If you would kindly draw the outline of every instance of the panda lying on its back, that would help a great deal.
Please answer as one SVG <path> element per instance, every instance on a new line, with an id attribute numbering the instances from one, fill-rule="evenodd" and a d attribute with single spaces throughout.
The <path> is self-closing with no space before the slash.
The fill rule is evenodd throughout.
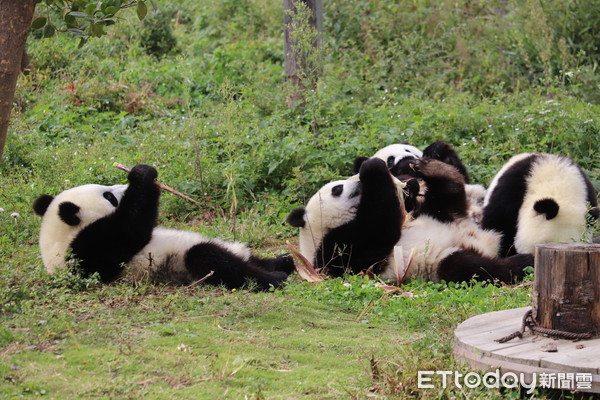
<path id="1" fill-rule="evenodd" d="M 300 228 L 300 251 L 315 267 L 332 276 L 342 276 L 345 272 L 358 273 L 373 267 L 376 274 L 381 272 L 392 249 L 399 239 L 402 222 L 404 218 L 395 183 L 384 162 L 376 158 L 365 160 L 360 167 L 359 179 L 340 180 L 326 184 L 310 199 L 306 207 L 297 209 L 291 212 L 287 219 L 289 224 Z"/>
<path id="2" fill-rule="evenodd" d="M 467 281 L 473 278 L 480 280 L 497 280 L 507 283 L 511 283 L 523 277 L 523 268 L 533 265 L 533 257 L 530 253 L 507 258 L 496 258 L 501 235 L 494 231 L 482 229 L 471 216 L 470 201 L 467 197 L 463 175 L 452 165 L 434 159 L 422 158 L 413 165 L 414 174 L 424 180 L 426 188 L 424 199 L 420 208 L 413 214 L 413 218 L 403 226 L 401 239 L 398 244 L 403 247 L 404 259 L 408 260 L 412 252 L 412 263 L 408 271 L 408 276 L 421 277 L 433 281 Z"/>
<path id="3" fill-rule="evenodd" d="M 452 166 L 433 159 L 421 159 L 413 162 L 411 168 L 415 176 L 424 180 L 427 188 L 423 204 L 415 212 L 412 220 L 403 225 L 403 212 L 395 212 L 401 204 L 385 163 L 374 157 L 363 162 L 360 168 L 360 181 L 350 180 L 334 182 L 326 185 L 313 196 L 305 209 L 294 210 L 287 219 L 290 224 L 300 228 L 300 252 L 318 268 L 324 268 L 331 275 L 337 276 L 346 271 L 357 273 L 374 266 L 374 272 L 389 278 L 394 277 L 394 246 L 402 246 L 404 261 L 408 260 L 412 251 L 413 259 L 408 274 L 434 281 L 467 281 L 474 277 L 480 280 L 497 280 L 508 282 L 521 278 L 525 267 L 533 264 L 533 257 L 529 255 L 519 255 L 504 259 L 495 258 L 501 236 L 497 233 L 483 230 L 468 216 L 468 203 L 464 188 L 464 177 Z M 340 267 L 332 271 L 332 266 Z"/>
<path id="4" fill-rule="evenodd" d="M 153 281 L 186 284 L 205 278 L 207 283 L 225 285 L 230 288 L 243 286 L 250 279 L 254 280 L 262 290 L 272 285 L 278 287 L 293 269 L 291 257 L 283 256 L 272 259 L 262 259 L 251 255 L 250 250 L 241 243 L 210 239 L 193 232 L 156 228 L 160 190 L 154 183 L 157 173 L 153 167 L 137 164 L 128 175 L 129 185 L 102 186 L 98 185 L 84 185 L 67 190 L 56 196 L 42 195 L 34 203 L 34 211 L 43 218 L 40 236 L 40 246 L 45 269 L 51 273 L 64 266 L 68 258 L 77 260 L 79 268 L 85 276 L 98 272 L 103 282 L 111 282 L 126 274 L 137 280 L 147 277 Z"/>
<path id="5" fill-rule="evenodd" d="M 599 212 L 595 189 L 580 167 L 567 157 L 555 155 L 523 153 L 512 157 L 495 176 L 490 186 L 484 202 L 482 226 L 502 233 L 503 237 L 499 252 L 501 256 L 519 253 L 534 253 L 536 243 L 580 240 L 586 228 L 586 216 L 587 212 L 594 218 L 598 218 Z"/>

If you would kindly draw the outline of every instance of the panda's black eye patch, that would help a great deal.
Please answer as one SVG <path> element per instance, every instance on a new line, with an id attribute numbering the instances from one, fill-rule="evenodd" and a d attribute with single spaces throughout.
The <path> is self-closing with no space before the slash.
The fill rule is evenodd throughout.
<path id="1" fill-rule="evenodd" d="M 103 197 L 109 201 L 114 207 L 117 207 L 118 205 L 118 201 L 116 197 L 110 192 L 109 193 L 108 191 L 103 193 Z"/>
<path id="2" fill-rule="evenodd" d="M 332 188 L 331 191 L 332 196 L 337 197 L 339 197 L 343 192 L 343 185 L 341 184 L 339 185 L 337 185 Z"/>
<path id="3" fill-rule="evenodd" d="M 395 157 L 393 156 L 389 156 L 387 160 L 387 164 L 388 168 L 392 168 L 395 164 Z"/>

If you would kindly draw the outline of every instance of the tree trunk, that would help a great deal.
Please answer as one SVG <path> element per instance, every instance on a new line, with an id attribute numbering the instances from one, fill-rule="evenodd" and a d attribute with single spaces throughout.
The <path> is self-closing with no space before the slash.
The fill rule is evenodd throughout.
<path id="1" fill-rule="evenodd" d="M 295 3 L 302 2 L 306 4 L 312 13 L 312 17 L 308 23 L 319 33 L 316 41 L 313 44 L 315 48 L 320 46 L 320 37 L 322 30 L 322 17 L 323 11 L 322 4 L 322 0 L 284 0 L 284 45 L 285 59 L 284 64 L 286 79 L 291 83 L 293 88 L 291 93 L 287 96 L 287 103 L 289 107 L 302 102 L 304 85 L 298 74 L 298 70 L 308 67 L 304 64 L 306 60 L 299 59 L 298 54 L 294 49 L 294 44 L 292 39 L 291 41 L 292 14 L 296 12 Z"/>
<path id="2" fill-rule="evenodd" d="M 566 244 L 551 243 L 536 246 L 534 286 L 532 292 L 533 301 L 532 316 L 539 327 L 575 333 L 591 333 L 595 335 L 600 334 L 600 244 L 580 244 L 576 243 Z"/>
<path id="3" fill-rule="evenodd" d="M 35 0 L 0 0 L 0 121 L 0 162 L 1 162 L 7 135 L 12 105 L 18 77 L 21 69 L 21 65 L 24 55 L 26 39 L 31 25 L 35 7 Z"/>

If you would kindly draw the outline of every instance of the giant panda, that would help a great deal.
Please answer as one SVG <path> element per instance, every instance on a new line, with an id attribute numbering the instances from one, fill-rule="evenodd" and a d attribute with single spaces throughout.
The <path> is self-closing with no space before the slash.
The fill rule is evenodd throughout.
<path id="1" fill-rule="evenodd" d="M 363 162 L 357 176 L 350 179 L 334 181 L 325 185 L 310 199 L 305 208 L 299 208 L 292 211 L 287 218 L 288 224 L 300 228 L 299 237 L 300 253 L 311 262 L 313 266 L 332 276 L 340 276 L 347 272 L 356 273 L 372 268 L 377 274 L 382 271 L 390 252 L 400 238 L 401 225 L 404 217 L 396 184 L 389 172 L 385 162 L 377 158 L 372 158 Z"/>
<path id="2" fill-rule="evenodd" d="M 128 175 L 129 185 L 104 186 L 93 184 L 84 185 L 66 190 L 55 197 L 46 194 L 38 197 L 33 206 L 35 212 L 43 218 L 40 234 L 40 246 L 42 258 L 46 270 L 51 273 L 73 261 L 85 277 L 97 272 L 102 282 L 111 282 L 123 276 L 127 276 L 134 280 L 148 279 L 152 281 L 186 284 L 201 280 L 210 284 L 221 284 L 231 288 L 243 287 L 249 279 L 255 281 L 259 289 L 280 286 L 293 269 L 293 260 L 288 256 L 266 259 L 253 256 L 248 248 L 242 243 L 210 239 L 197 233 L 156 227 L 160 190 L 155 183 L 157 172 L 152 166 L 136 165 Z"/>
<path id="3" fill-rule="evenodd" d="M 581 239 L 586 227 L 586 213 L 596 219 L 599 215 L 598 202 L 595 189 L 587 176 L 572 160 L 564 156 L 545 154 L 523 153 L 512 157 L 493 178 L 484 201 L 482 226 L 487 229 L 493 229 L 503 234 L 499 255 L 503 256 L 518 253 L 534 253 L 536 243 L 562 241 L 577 241 Z"/>
<path id="4" fill-rule="evenodd" d="M 464 188 L 464 178 L 454 167 L 437 160 L 423 158 L 413 161 L 410 168 L 414 176 L 424 180 L 427 188 L 423 203 L 404 224 L 404 214 L 396 210 L 401 204 L 385 163 L 375 157 L 361 163 L 359 178 L 332 182 L 322 187 L 308 202 L 306 208 L 296 209 L 288 217 L 288 223 L 300 228 L 299 237 L 300 251 L 315 267 L 324 269 L 327 274 L 337 276 L 345 272 L 364 272 L 370 268 L 385 278 L 396 277 L 397 257 L 402 256 L 404 263 L 412 259 L 407 273 L 409 277 L 420 277 L 432 281 L 467 281 L 473 278 L 481 280 L 497 280 L 508 283 L 521 278 L 525 267 L 533 264 L 533 256 L 528 254 L 502 259 L 496 258 L 500 239 L 500 233 L 481 229 L 468 215 L 468 203 Z"/>

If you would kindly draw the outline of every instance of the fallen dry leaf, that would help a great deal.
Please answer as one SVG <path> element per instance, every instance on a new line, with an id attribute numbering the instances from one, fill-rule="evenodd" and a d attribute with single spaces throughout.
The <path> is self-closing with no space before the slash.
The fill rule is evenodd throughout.
<path id="1" fill-rule="evenodd" d="M 300 277 L 305 280 L 312 283 L 318 282 L 322 281 L 325 277 L 318 273 L 309 261 L 288 241 L 286 241 L 287 246 L 290 252 L 291 252 L 295 259 L 294 265 Z"/>

